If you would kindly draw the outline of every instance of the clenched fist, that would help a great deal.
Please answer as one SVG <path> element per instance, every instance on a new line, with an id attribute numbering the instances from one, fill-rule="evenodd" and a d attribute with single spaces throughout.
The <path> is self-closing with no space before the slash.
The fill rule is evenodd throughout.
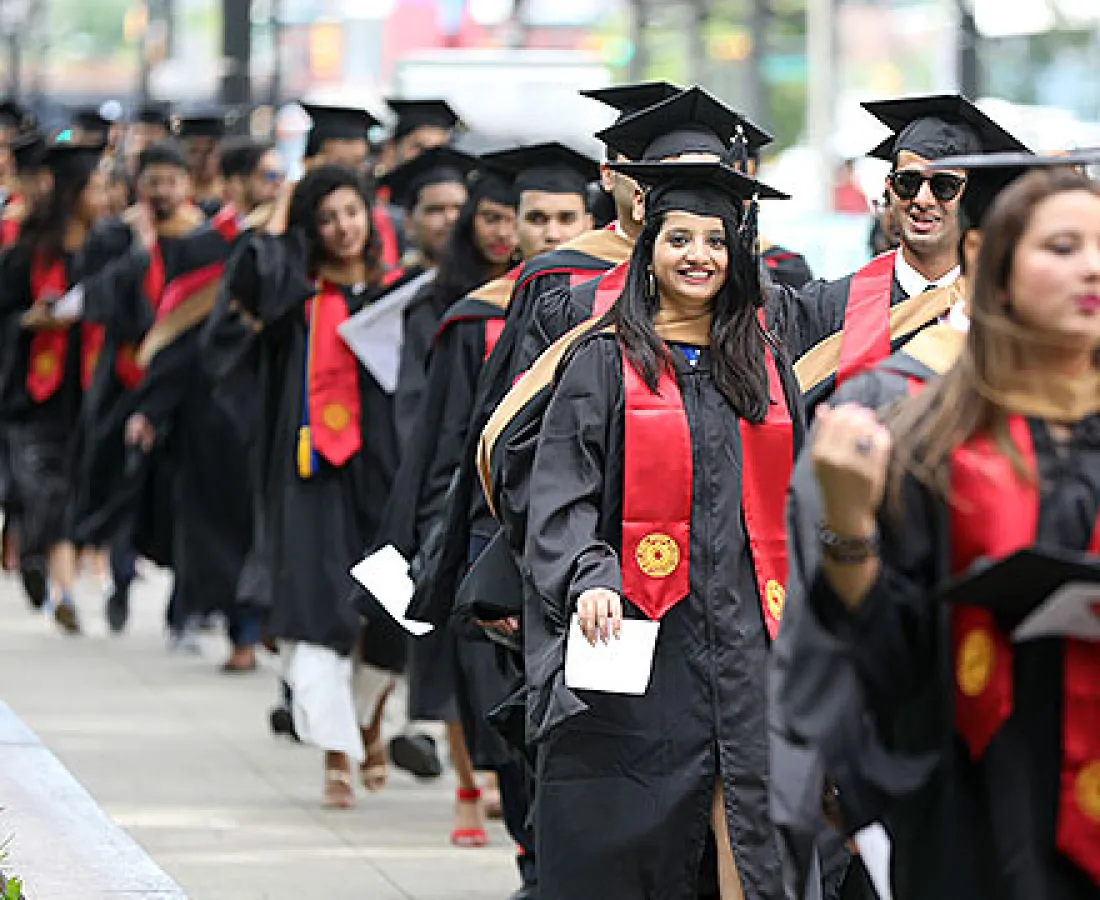
<path id="1" fill-rule="evenodd" d="M 834 408 L 823 406 L 818 409 L 811 450 L 815 474 L 822 496 L 825 524 L 832 531 L 845 537 L 864 537 L 874 533 L 876 515 L 883 497 L 891 448 L 891 438 L 887 429 L 879 423 L 873 411 L 853 404 L 844 404 Z"/>

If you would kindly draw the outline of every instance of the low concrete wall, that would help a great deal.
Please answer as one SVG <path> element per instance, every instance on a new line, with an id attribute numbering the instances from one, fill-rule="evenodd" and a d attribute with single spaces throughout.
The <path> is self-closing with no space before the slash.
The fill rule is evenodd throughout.
<path id="1" fill-rule="evenodd" d="M 184 900 L 187 895 L 127 834 L 114 824 L 70 773 L 7 706 L 0 701 L 0 839 L 13 835 L 4 867 L 14 876 L 22 879 L 27 900 L 91 900 L 97 898 L 159 900 Z"/>

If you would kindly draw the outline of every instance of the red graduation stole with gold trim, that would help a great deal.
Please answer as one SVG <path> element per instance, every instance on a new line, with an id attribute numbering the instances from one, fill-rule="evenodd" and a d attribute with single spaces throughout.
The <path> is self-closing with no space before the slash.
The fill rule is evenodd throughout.
<path id="1" fill-rule="evenodd" d="M 38 332 L 31 338 L 26 386 L 27 392 L 34 402 L 41 403 L 53 396 L 60 387 L 64 379 L 70 328 L 59 328 Z M 32 303 L 42 303 L 61 297 L 68 288 L 64 262 L 60 257 L 47 264 L 42 253 L 36 252 L 32 259 L 30 276 Z M 85 323 L 80 326 L 81 348 L 80 380 L 82 388 L 88 388 L 104 338 L 104 329 L 100 326 Z"/>
<path id="2" fill-rule="evenodd" d="M 346 301 L 338 286 L 319 280 L 315 295 L 306 303 L 307 345 L 303 391 L 303 420 L 299 431 L 298 464 L 300 477 L 309 478 L 316 472 L 315 453 L 336 467 L 344 465 L 362 446 L 358 361 L 338 333 L 338 327 L 349 318 Z"/>
<path id="3" fill-rule="evenodd" d="M 890 327 L 890 304 L 897 250 L 878 255 L 851 277 L 844 317 L 836 379 L 837 389 L 850 378 L 864 372 L 891 355 Z"/>
<path id="4" fill-rule="evenodd" d="M 622 573 L 624 595 L 654 621 L 658 619 L 689 593 L 690 539 L 693 471 L 691 437 L 678 383 L 667 367 L 662 372 L 656 393 L 652 393 L 624 356 L 623 363 L 625 402 L 625 450 L 623 496 Z M 776 637 L 783 608 L 787 570 L 785 502 L 793 465 L 793 426 L 774 358 L 769 347 L 765 355 L 769 392 L 769 406 L 765 422 L 756 425 L 740 420 L 740 435 L 743 460 L 741 502 L 765 624 L 770 638 Z"/>
<path id="5" fill-rule="evenodd" d="M 965 572 L 978 558 L 1000 559 L 1035 543 L 1039 516 L 1038 486 L 1020 480 L 1012 467 L 988 436 L 979 436 L 956 448 L 951 457 L 951 528 L 953 572 Z M 1067 639 L 1063 641 L 1063 747 L 1056 840 L 1057 847 L 1100 885 L 1100 643 Z M 987 609 L 962 606 L 953 609 L 951 626 L 955 683 L 955 727 L 975 760 L 979 759 L 1013 711 L 1013 647 Z M 1030 471 L 1038 472 L 1028 421 L 1017 415 L 1009 419 L 1010 436 Z M 1091 537 L 1089 554 L 1100 554 L 1100 520 Z"/>

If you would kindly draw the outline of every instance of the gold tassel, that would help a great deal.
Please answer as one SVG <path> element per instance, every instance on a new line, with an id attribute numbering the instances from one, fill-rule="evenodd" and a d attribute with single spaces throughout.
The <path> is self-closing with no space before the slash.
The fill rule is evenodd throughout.
<path id="1" fill-rule="evenodd" d="M 309 426 L 301 426 L 299 430 L 297 451 L 298 469 L 300 477 L 304 479 L 308 479 L 313 475 L 312 466 L 312 450 Z"/>

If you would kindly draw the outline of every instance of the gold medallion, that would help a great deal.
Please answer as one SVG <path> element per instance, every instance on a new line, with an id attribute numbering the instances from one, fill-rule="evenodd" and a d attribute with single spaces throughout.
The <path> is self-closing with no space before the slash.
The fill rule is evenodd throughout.
<path id="1" fill-rule="evenodd" d="M 636 560 L 639 568 L 645 575 L 655 578 L 664 578 L 676 571 L 680 561 L 680 550 L 674 539 L 669 535 L 654 531 L 642 538 L 636 549 Z"/>
<path id="2" fill-rule="evenodd" d="M 332 431 L 341 431 L 349 426 L 351 418 L 349 410 L 343 405 L 338 403 L 333 403 L 325 405 L 322 411 L 322 421 L 325 427 Z"/>
<path id="3" fill-rule="evenodd" d="M 1079 807 L 1086 817 L 1095 822 L 1100 822 L 1100 760 L 1093 760 L 1085 765 L 1079 772 L 1075 781 L 1075 796 Z"/>
<path id="4" fill-rule="evenodd" d="M 35 374 L 40 377 L 48 377 L 54 373 L 57 368 L 58 362 L 54 354 L 44 352 L 36 355 L 33 362 L 33 366 Z"/>
<path id="5" fill-rule="evenodd" d="M 981 694 L 989 684 L 993 673 L 996 652 L 992 636 L 986 629 L 975 629 L 966 634 L 959 649 L 956 664 L 956 677 L 959 688 L 966 697 L 975 697 Z"/>
<path id="6" fill-rule="evenodd" d="M 781 583 L 774 579 L 770 579 L 766 582 L 765 589 L 765 600 L 767 609 L 769 613 L 776 621 L 780 621 L 782 616 L 785 604 L 785 589 Z"/>

